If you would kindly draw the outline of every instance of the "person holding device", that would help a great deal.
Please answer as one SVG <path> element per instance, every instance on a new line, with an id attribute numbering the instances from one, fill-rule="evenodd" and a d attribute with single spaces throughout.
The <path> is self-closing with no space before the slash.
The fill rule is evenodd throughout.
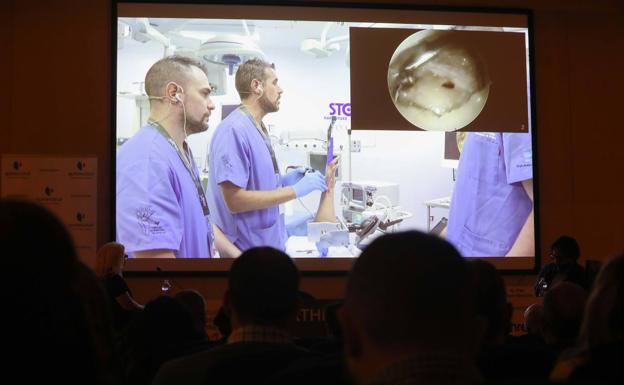
<path id="1" fill-rule="evenodd" d="M 325 178 L 319 171 L 307 172 L 305 167 L 298 167 L 281 175 L 266 127 L 262 120 L 267 114 L 278 111 L 283 90 L 279 85 L 274 65 L 259 59 L 251 59 L 240 65 L 235 75 L 235 85 L 242 101 L 241 106 L 227 116 L 217 128 L 210 144 L 208 201 L 216 225 L 234 246 L 228 256 L 237 257 L 243 251 L 252 247 L 269 246 L 284 251 L 287 235 L 281 204 L 307 195 L 314 191 L 323 191 L 316 220 L 335 221 L 332 195 L 334 172 L 338 158 L 328 165 Z"/>
<path id="2" fill-rule="evenodd" d="M 150 116 L 147 125 L 143 127 L 119 149 L 117 156 L 116 216 L 117 241 L 125 245 L 128 254 L 135 257 L 172 258 L 211 257 L 215 255 L 215 245 L 220 250 L 231 247 L 221 233 L 211 225 L 209 209 L 196 164 L 186 139 L 190 135 L 207 131 L 210 114 L 215 106 L 210 98 L 211 90 L 205 66 L 196 60 L 181 56 L 170 56 L 157 61 L 146 73 L 145 88 L 150 100 Z"/>

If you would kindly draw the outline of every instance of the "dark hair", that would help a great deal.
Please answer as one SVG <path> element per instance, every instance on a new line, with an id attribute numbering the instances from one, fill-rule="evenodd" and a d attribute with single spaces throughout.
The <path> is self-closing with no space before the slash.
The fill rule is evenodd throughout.
<path id="1" fill-rule="evenodd" d="M 232 306 L 242 321 L 261 325 L 284 321 L 296 311 L 299 282 L 299 271 L 289 256 L 279 250 L 269 247 L 259 247 L 246 250 L 233 262 L 229 274 L 229 284 L 228 293 Z"/>
<path id="2" fill-rule="evenodd" d="M 3 260 L 6 272 L 3 292 L 4 310 L 11 313 L 3 316 L 1 325 L 3 346 L 11 353 L 5 359 L 6 368 L 11 370 L 3 372 L 11 378 L 15 373 L 23 383 L 47 382 L 90 383 L 109 383 L 114 382 L 112 333 L 105 294 L 94 274 L 78 260 L 71 237 L 62 222 L 51 212 L 35 203 L 15 200 L 0 200 L 0 241 L 6 256 Z M 37 361 L 36 371 L 31 365 Z"/>
<path id="3" fill-rule="evenodd" d="M 585 348 L 593 348 L 600 345 L 615 344 L 623 344 L 624 338 L 624 254 L 620 254 L 606 262 L 598 273 L 588 300 L 580 333 L 580 341 Z"/>
<path id="4" fill-rule="evenodd" d="M 270 68 L 275 69 L 275 65 L 258 58 L 254 58 L 246 61 L 239 66 L 235 75 L 235 87 L 240 96 L 241 100 L 247 98 L 251 92 L 251 82 L 255 79 L 263 83 L 266 79 L 266 74 L 265 69 Z"/>
<path id="5" fill-rule="evenodd" d="M 496 269 L 491 263 L 481 260 L 472 260 L 468 262 L 472 277 L 474 300 L 477 314 L 484 317 L 488 322 L 488 326 L 483 339 L 485 344 L 495 342 L 497 338 L 508 335 L 511 331 L 510 314 L 508 306 L 504 281 Z"/>
<path id="6" fill-rule="evenodd" d="M 197 67 L 207 75 L 208 74 L 207 67 L 201 62 L 193 58 L 177 55 L 172 55 L 159 60 L 151 66 L 146 75 L 145 80 L 145 90 L 148 96 L 158 99 L 163 96 L 161 92 L 170 81 L 182 83 L 186 73 L 193 67 Z"/>
<path id="7" fill-rule="evenodd" d="M 463 334 L 463 329 L 468 312 L 470 299 L 468 291 L 469 277 L 467 265 L 458 252 L 451 244 L 437 237 L 415 231 L 385 235 L 375 240 L 366 248 L 355 262 L 348 279 L 345 307 L 350 315 L 360 323 L 370 339 L 379 346 L 404 346 L 416 343 L 439 343 L 444 337 L 450 341 Z"/>
<path id="8" fill-rule="evenodd" d="M 176 293 L 174 296 L 180 303 L 188 309 L 193 318 L 194 323 L 198 333 L 205 334 L 206 320 L 206 305 L 204 297 L 196 290 L 192 289 L 187 289 Z"/>
<path id="9" fill-rule="evenodd" d="M 560 282 L 548 290 L 544 295 L 543 310 L 543 331 L 551 334 L 557 344 L 571 346 L 577 337 L 581 324 L 587 299 L 587 292 L 580 286 L 571 282 Z"/>
<path id="10" fill-rule="evenodd" d="M 580 248 L 577 241 L 573 238 L 565 235 L 561 236 L 554 241 L 550 249 L 558 252 L 560 257 L 565 260 L 577 260 L 580 255 Z"/>

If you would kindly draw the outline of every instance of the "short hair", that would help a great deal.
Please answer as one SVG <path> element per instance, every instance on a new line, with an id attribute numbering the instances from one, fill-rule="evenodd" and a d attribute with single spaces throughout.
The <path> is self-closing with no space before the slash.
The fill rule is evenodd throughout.
<path id="1" fill-rule="evenodd" d="M 45 381 L 63 380 L 69 383 L 85 383 L 100 384 L 116 382 L 114 369 L 112 333 L 106 295 L 92 271 L 78 260 L 71 236 L 59 218 L 47 209 L 32 202 L 1 199 L 0 204 L 0 242 L 6 257 L 2 259 L 6 271 L 11 273 L 4 276 L 3 305 L 8 314 L 3 318 L 1 337 L 4 345 L 11 353 L 4 363 L 6 368 L 3 372 L 10 376 L 17 374 L 24 383 L 41 383 Z M 32 362 L 39 362 L 38 370 L 23 370 L 32 367 Z M 33 344 L 37 344 L 38 349 L 32 349 Z"/>
<path id="2" fill-rule="evenodd" d="M 185 82 L 185 76 L 192 67 L 197 67 L 208 76 L 207 67 L 200 61 L 189 57 L 177 55 L 172 55 L 159 60 L 151 66 L 146 75 L 145 80 L 145 90 L 148 96 L 157 98 L 163 96 L 161 93 L 165 86 L 171 81 L 181 83 Z"/>
<path id="3" fill-rule="evenodd" d="M 349 314 L 361 324 L 364 331 L 371 341 L 380 347 L 409 346 L 415 343 L 438 343 L 442 338 L 455 341 L 457 336 L 463 336 L 471 300 L 468 288 L 469 284 L 469 274 L 467 265 L 457 250 L 448 242 L 435 236 L 414 231 L 384 235 L 374 240 L 361 254 L 355 262 L 348 278 L 345 306 Z"/>
<path id="4" fill-rule="evenodd" d="M 245 99 L 252 92 L 251 87 L 251 81 L 255 79 L 264 82 L 266 79 L 266 74 L 265 69 L 270 68 L 275 69 L 275 65 L 258 58 L 254 58 L 246 61 L 238 67 L 235 77 L 235 87 L 241 99 Z"/>
<path id="5" fill-rule="evenodd" d="M 584 348 L 593 348 L 597 346 L 617 343 L 621 344 L 624 340 L 624 279 L 624 254 L 620 254 L 606 262 L 602 267 L 595 280 L 586 307 L 580 333 L 580 342 Z"/>
<path id="6" fill-rule="evenodd" d="M 468 263 L 472 278 L 473 286 L 475 309 L 478 315 L 483 317 L 489 322 L 484 337 L 484 343 L 490 343 L 495 341 L 497 337 L 509 335 L 511 329 L 511 325 L 508 310 L 508 305 L 505 284 L 501 276 L 494 266 L 488 261 L 478 260 L 472 260 Z"/>
<path id="7" fill-rule="evenodd" d="M 557 250 L 562 258 L 568 260 L 577 260 L 580 256 L 580 248 L 577 241 L 572 237 L 564 235 L 565 236 L 561 236 L 554 241 L 551 247 L 551 250 Z"/>
<path id="8" fill-rule="evenodd" d="M 246 250 L 233 262 L 229 274 L 229 283 L 228 292 L 233 309 L 242 322 L 263 325 L 269 325 L 287 320 L 290 316 L 296 314 L 299 280 L 299 271 L 289 256 L 282 251 L 269 247 L 258 247 Z"/>
<path id="9" fill-rule="evenodd" d="M 560 282 L 546 292 L 544 296 L 543 309 L 543 331 L 549 333 L 555 338 L 557 343 L 564 343 L 570 345 L 574 342 L 577 337 L 581 325 L 587 299 L 586 291 L 580 286 L 571 282 Z"/>
<path id="10" fill-rule="evenodd" d="M 206 303 L 204 297 L 197 290 L 191 289 L 185 289 L 175 294 L 174 297 L 187 308 L 193 317 L 194 322 L 198 332 L 205 333 L 206 321 Z"/>
<path id="11" fill-rule="evenodd" d="M 125 255 L 125 249 L 122 244 L 115 242 L 110 242 L 105 244 L 97 251 L 95 265 L 95 273 L 100 277 L 107 277 L 113 275 L 113 267 L 119 265 Z"/>

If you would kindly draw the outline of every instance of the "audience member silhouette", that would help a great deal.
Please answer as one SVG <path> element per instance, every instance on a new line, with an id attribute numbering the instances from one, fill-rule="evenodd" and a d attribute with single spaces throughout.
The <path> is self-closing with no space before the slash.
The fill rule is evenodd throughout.
<path id="1" fill-rule="evenodd" d="M 356 382 L 362 384 L 469 384 L 481 382 L 481 378 L 474 364 L 475 355 L 484 325 L 477 319 L 472 302 L 469 271 L 466 263 L 452 245 L 441 239 L 431 235 L 412 231 L 385 235 L 376 239 L 366 248 L 355 262 L 348 279 L 345 303 L 340 316 L 347 362 Z"/>
<path id="2" fill-rule="evenodd" d="M 481 348 L 477 361 L 479 369 L 486 380 L 496 382 L 515 380 L 519 379 L 528 380 L 546 380 L 554 362 L 555 356 L 541 342 L 531 343 L 510 335 L 511 327 L 512 306 L 507 300 L 505 284 L 500 274 L 491 263 L 481 260 L 472 260 L 468 263 L 471 273 L 473 286 L 472 290 L 478 315 L 487 321 Z"/>
<path id="3" fill-rule="evenodd" d="M 511 330 L 511 317 L 513 310 L 512 306 L 507 300 L 505 285 L 502 278 L 496 269 L 491 263 L 481 260 L 471 260 L 468 264 L 472 278 L 474 299 L 477 313 L 487 321 L 487 326 L 484 333 L 482 343 L 483 346 L 493 346 L 500 345 L 504 343 Z"/>
<path id="4" fill-rule="evenodd" d="M 126 379 L 128 383 L 134 385 L 149 384 L 160 367 L 166 361 L 208 349 L 210 345 L 206 339 L 198 337 L 192 315 L 186 306 L 173 297 L 167 296 L 161 296 L 145 304 L 144 310 L 136 315 L 124 333 L 121 349 L 125 366 Z"/>
<path id="5" fill-rule="evenodd" d="M 204 297 L 197 290 L 191 289 L 186 289 L 176 293 L 174 297 L 187 308 L 192 316 L 194 327 L 198 338 L 207 340 L 208 338 L 206 331 L 206 303 Z"/>
<path id="6" fill-rule="evenodd" d="M 123 277 L 123 270 L 126 258 L 124 245 L 114 242 L 109 242 L 102 246 L 98 251 L 96 257 L 95 272 L 101 280 L 108 295 L 113 318 L 113 328 L 118 334 L 125 328 L 132 318 L 135 312 L 142 310 L 143 306 L 134 300 L 131 291 Z"/>
<path id="7" fill-rule="evenodd" d="M 228 287 L 224 299 L 224 307 L 231 321 L 232 331 L 226 344 L 204 352 L 169 362 L 162 367 L 153 382 L 157 385 L 172 384 L 209 384 L 260 383 L 295 360 L 309 354 L 307 350 L 297 347 L 286 328 L 296 315 L 299 280 L 299 273 L 293 262 L 284 252 L 268 247 L 247 249 L 233 262 L 229 274 Z"/>
<path id="8" fill-rule="evenodd" d="M 110 316 L 106 304 L 106 296 L 95 275 L 79 261 L 70 235 L 58 218 L 46 209 L 33 203 L 13 200 L 0 200 L 0 242 L 4 252 L 3 303 L 4 310 L 0 326 L 4 354 L 2 360 L 2 374 L 6 381 L 14 381 L 19 383 L 110 384 L 119 383 L 119 370 L 115 364 Z"/>
<path id="9" fill-rule="evenodd" d="M 523 315 L 524 319 L 524 326 L 528 336 L 538 336 L 538 338 L 542 339 L 543 319 L 543 304 L 532 304 L 526 308 Z"/>
<path id="10" fill-rule="evenodd" d="M 580 256 L 580 249 L 578 243 L 574 238 L 567 236 L 560 236 L 552 245 L 550 251 L 550 256 L 555 262 L 544 265 L 539 274 L 536 282 L 534 288 L 536 296 L 543 296 L 547 290 L 560 282 L 572 282 L 582 287 L 587 290 L 588 288 L 586 273 L 584 269 L 577 262 Z"/>
<path id="11" fill-rule="evenodd" d="M 560 282 L 546 292 L 543 304 L 543 321 L 542 334 L 546 343 L 556 351 L 560 352 L 572 346 L 576 341 L 582 320 L 587 299 L 587 295 L 584 289 L 578 285 L 568 282 Z"/>
<path id="12" fill-rule="evenodd" d="M 624 384 L 624 253 L 608 261 L 602 268 L 596 278 L 585 309 L 583 321 L 580 330 L 577 348 L 565 352 L 551 374 L 551 380 L 561 382 L 591 384 Z"/>
<path id="13" fill-rule="evenodd" d="M 223 306 L 220 306 L 213 320 L 213 324 L 218 330 L 222 338 L 217 341 L 217 344 L 223 344 L 227 343 L 227 339 L 232 332 L 232 328 L 231 321 L 225 310 Z"/>

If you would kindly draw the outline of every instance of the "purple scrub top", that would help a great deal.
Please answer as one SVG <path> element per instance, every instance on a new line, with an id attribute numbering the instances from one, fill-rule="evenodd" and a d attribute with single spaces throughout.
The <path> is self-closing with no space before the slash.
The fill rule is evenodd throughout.
<path id="1" fill-rule="evenodd" d="M 285 250 L 286 234 L 284 219 L 277 206 L 234 214 L 230 212 L 225 203 L 219 184 L 228 181 L 237 186 L 250 191 L 273 190 L 282 187 L 279 173 L 275 172 L 271 154 L 263 137 L 250 116 L 239 107 L 231 113 L 219 124 L 212 138 L 209 154 L 209 180 L 208 199 L 213 221 L 230 240 L 242 251 L 259 246 L 270 246 L 280 250 Z"/>
<path id="2" fill-rule="evenodd" d="M 122 145 L 117 154 L 116 219 L 117 241 L 123 244 L 129 255 L 137 251 L 160 249 L 173 250 L 177 258 L 200 258 L 211 257 L 211 249 L 210 240 L 214 239 L 208 217 L 204 216 L 193 179 L 175 149 L 160 132 L 150 124 L 139 130 L 132 138 Z M 197 167 L 193 161 L 192 168 L 195 174 L 199 178 Z"/>
<path id="3" fill-rule="evenodd" d="M 532 208 L 532 201 L 523 188 L 522 181 L 532 180 L 532 150 L 530 133 L 471 133 L 467 135 L 460 158 L 457 178 L 452 196 L 447 234 L 446 238 L 465 256 L 505 256 L 512 247 Z"/>

